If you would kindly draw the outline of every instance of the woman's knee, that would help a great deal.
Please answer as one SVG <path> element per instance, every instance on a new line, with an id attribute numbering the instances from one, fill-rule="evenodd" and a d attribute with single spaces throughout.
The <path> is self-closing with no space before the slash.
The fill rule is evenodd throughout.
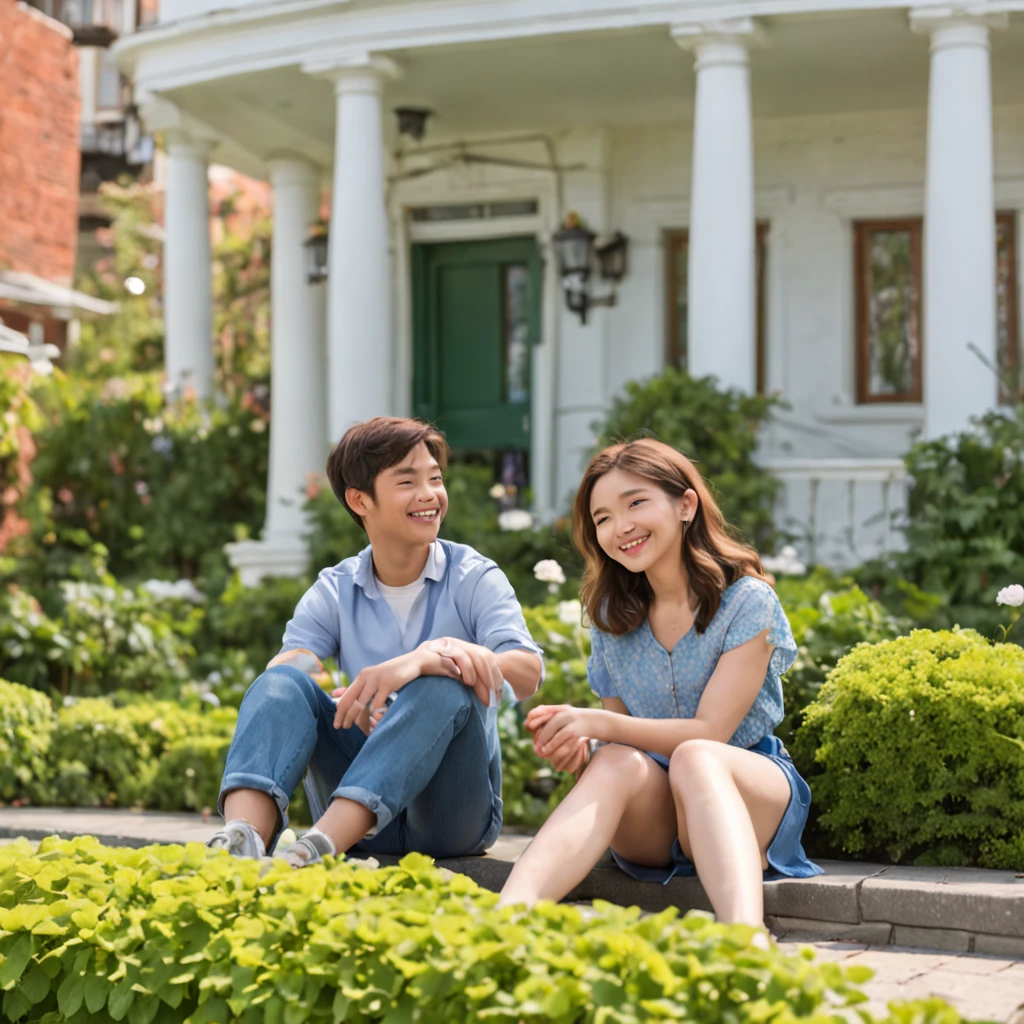
<path id="1" fill-rule="evenodd" d="M 695 738 L 684 742 L 675 748 L 670 758 L 669 773 L 670 784 L 675 788 L 710 771 L 720 770 L 723 762 L 721 755 L 727 745 L 718 741 L 700 738 Z"/>
<path id="2" fill-rule="evenodd" d="M 641 780 L 649 769 L 650 760 L 644 752 L 632 747 L 614 743 L 601 746 L 594 753 L 582 779 L 587 779 L 588 775 L 591 780 L 634 782 Z"/>

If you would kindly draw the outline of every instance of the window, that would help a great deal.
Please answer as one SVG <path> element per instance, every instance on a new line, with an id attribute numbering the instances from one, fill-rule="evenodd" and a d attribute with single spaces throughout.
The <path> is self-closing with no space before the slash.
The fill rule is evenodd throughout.
<path id="1" fill-rule="evenodd" d="M 920 402 L 922 398 L 921 323 L 921 273 L 922 223 L 920 219 L 863 222 L 855 224 L 856 304 L 857 331 L 857 401 L 861 403 L 882 402 Z"/>
<path id="2" fill-rule="evenodd" d="M 1000 403 L 1005 404 L 1024 398 L 1024 377 L 1020 347 L 1016 241 L 1016 222 L 1017 216 L 1015 212 L 1002 212 L 997 215 L 996 226 L 997 338 L 997 364 L 999 368 L 1001 382 L 999 396 Z"/>
<path id="3" fill-rule="evenodd" d="M 857 402 L 922 402 L 922 242 L 923 222 L 919 217 L 896 220 L 855 222 L 855 261 Z M 997 360 L 1004 383 L 1000 388 L 1000 402 L 1009 402 L 1021 389 L 1022 383 L 1017 294 L 1016 239 L 1016 214 L 1000 212 L 996 217 Z"/>
<path id="4" fill-rule="evenodd" d="M 665 355 L 666 365 L 675 365 L 685 369 L 688 361 L 688 231 L 684 229 L 668 229 L 664 233 L 666 284 L 666 338 Z M 767 254 L 768 223 L 758 223 L 756 227 L 755 283 L 756 367 L 756 386 L 758 394 L 763 394 L 765 389 Z"/>

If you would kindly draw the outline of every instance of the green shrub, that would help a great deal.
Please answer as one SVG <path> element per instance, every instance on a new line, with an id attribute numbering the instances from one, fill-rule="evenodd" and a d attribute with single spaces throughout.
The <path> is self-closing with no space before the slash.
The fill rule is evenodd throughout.
<path id="1" fill-rule="evenodd" d="M 957 625 L 977 629 L 995 640 L 999 625 L 1005 623 L 1005 611 L 994 603 L 999 590 L 1024 578 L 1024 403 L 1011 410 L 992 411 L 974 422 L 971 429 L 953 437 L 916 444 L 904 459 L 911 483 L 905 527 L 906 549 L 863 567 L 857 574 L 866 589 L 874 589 L 889 604 L 914 618 L 919 624 L 939 629 Z"/>
<path id="2" fill-rule="evenodd" d="M 244 587 L 236 574 L 216 601 L 210 604 L 203 624 L 201 669 L 223 673 L 228 652 L 242 652 L 251 673 L 258 674 L 280 649 L 286 625 L 291 618 L 299 601 L 312 582 L 310 578 L 277 577 L 264 579 L 256 586 Z M 253 674 L 245 682 L 252 683 Z"/>
<path id="3" fill-rule="evenodd" d="M 850 650 L 862 643 L 872 644 L 895 638 L 909 630 L 910 622 L 893 617 L 881 603 L 870 598 L 858 587 L 843 579 L 838 590 L 821 590 L 813 605 L 792 605 L 786 602 L 795 596 L 791 588 L 780 588 L 780 593 L 798 649 L 796 660 L 784 679 L 786 717 L 776 731 L 785 742 L 790 741 L 804 709 L 817 695 L 828 674 Z M 809 595 L 818 591 L 817 581 L 812 581 L 805 592 Z"/>
<path id="4" fill-rule="evenodd" d="M 171 701 L 138 700 L 126 706 L 118 706 L 109 699 L 97 698 L 70 702 L 56 715 L 51 746 L 49 786 L 29 791 L 34 802 L 70 806 L 155 807 L 153 786 L 160 780 L 158 797 L 160 810 L 192 810 L 180 795 L 176 807 L 170 795 L 170 769 L 161 770 L 160 761 L 180 744 L 206 738 L 230 741 L 236 718 L 234 709 L 209 709 L 204 712 L 190 711 Z M 178 779 L 179 795 L 188 777 L 183 773 Z"/>
<path id="5" fill-rule="evenodd" d="M 1013 644 L 991 644 L 974 631 L 916 631 L 905 637 L 853 649 L 831 673 L 817 700 L 806 709 L 804 721 L 796 736 L 794 755 L 811 784 L 820 824 L 835 850 L 861 857 L 927 864 L 1021 868 L 1024 849 L 1024 650 Z"/>
<path id="6" fill-rule="evenodd" d="M 168 811 L 199 811 L 216 808 L 223 771 L 231 741 L 230 736 L 205 735 L 181 740 L 168 746 L 158 763 L 149 791 L 147 805 L 150 809 Z"/>
<path id="7" fill-rule="evenodd" d="M 641 918 L 639 910 L 598 903 L 588 918 L 577 907 L 543 904 L 531 913 L 495 908 L 496 897 L 464 877 L 440 871 L 426 857 L 411 854 L 395 867 L 373 870 L 337 859 L 297 872 L 290 868 L 236 860 L 198 845 L 110 849 L 87 837 L 69 842 L 47 838 L 35 852 L 24 839 L 0 850 L 0 986 L 5 990 L 3 1010 L 10 1021 L 86 1022 L 102 1014 L 136 1024 L 181 1022 L 364 1022 L 508 1020 L 529 1024 L 603 1021 L 624 1024 L 663 1020 L 762 1022 L 832 1021 L 837 1008 L 865 1000 L 857 987 L 872 971 L 752 946 L 752 927 L 724 926 L 696 913 L 680 920 L 675 909 Z M 916 1005 L 894 1020 L 958 1024 L 956 1013 L 938 1000 Z"/>
<path id="8" fill-rule="evenodd" d="M 53 724 L 53 709 L 49 700 L 39 692 L 0 679 L 0 800 L 9 801 L 23 796 L 33 780 L 45 778 Z"/>
<path id="9" fill-rule="evenodd" d="M 190 678 L 189 662 L 195 653 L 190 640 L 203 613 L 185 601 L 159 599 L 141 587 L 125 588 L 106 575 L 99 583 L 64 581 L 59 585 L 60 604 L 49 616 L 34 597 L 18 587 L 0 593 L 0 671 L 10 679 L 36 688 L 74 695 L 92 695 L 124 688 L 171 694 Z"/>
<path id="10" fill-rule="evenodd" d="M 593 424 L 600 447 L 642 434 L 652 435 L 681 451 L 695 462 L 704 479 L 708 482 L 727 521 L 760 550 L 772 551 L 776 540 L 772 509 L 780 487 L 777 481 L 754 461 L 760 427 L 769 420 L 773 409 L 783 405 L 778 398 L 718 390 L 714 378 L 695 379 L 680 369 L 671 366 L 658 375 L 642 381 L 632 381 L 626 384 L 623 396 L 617 397 L 604 421 Z"/>
<path id="11" fill-rule="evenodd" d="M 46 514 L 33 523 L 32 535 L 18 553 L 34 566 L 35 584 L 48 573 L 47 564 L 70 539 L 72 552 L 99 541 L 109 551 L 110 569 L 119 577 L 167 574 L 192 578 L 210 562 L 223 563 L 222 546 L 242 534 L 258 532 L 264 520 L 268 434 L 266 418 L 247 396 L 233 398 L 223 410 L 186 399 L 166 406 L 158 375 L 136 375 L 106 382 L 56 373 L 33 391 L 46 423 L 34 436 L 39 450 L 31 466 L 36 489 L 47 497 Z"/>

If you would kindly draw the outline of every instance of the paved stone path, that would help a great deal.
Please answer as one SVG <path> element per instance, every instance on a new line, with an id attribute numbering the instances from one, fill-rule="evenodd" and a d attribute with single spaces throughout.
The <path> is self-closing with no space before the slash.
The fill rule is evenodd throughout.
<path id="1" fill-rule="evenodd" d="M 887 1003 L 892 1000 L 939 996 L 958 1009 L 965 1018 L 976 1021 L 993 1021 L 1002 1024 L 1024 1024 L 1024 962 L 992 957 L 913 950 L 890 946 L 878 948 L 851 942 L 813 942 L 818 959 L 836 960 L 847 966 L 863 963 L 877 973 L 863 988 L 871 1000 L 862 1007 L 877 1015 L 885 1012 Z M 803 944 L 783 942 L 782 948 L 797 950 Z"/>
<path id="2" fill-rule="evenodd" d="M 869 966 L 877 973 L 864 987 L 871 1001 L 863 1006 L 875 1014 L 883 1014 L 888 1001 L 937 995 L 947 1000 L 969 1020 L 998 1022 L 1002 1024 L 1024 1024 L 1024 959 L 931 951 L 893 946 L 874 946 L 852 941 L 824 941 L 810 933 L 788 932 L 780 945 L 793 951 L 810 944 L 819 958 Z M 4 837 L 23 832 L 37 837 L 58 830 L 64 835 L 91 834 L 115 845 L 143 845 L 156 842 L 205 841 L 218 825 L 219 818 L 203 820 L 199 815 L 120 811 L 94 811 L 87 809 L 8 808 L 0 810 L 0 832 Z M 504 835 L 490 852 L 491 863 L 513 862 L 528 842 L 528 836 Z M 11 839 L 0 838 L 0 845 Z"/>

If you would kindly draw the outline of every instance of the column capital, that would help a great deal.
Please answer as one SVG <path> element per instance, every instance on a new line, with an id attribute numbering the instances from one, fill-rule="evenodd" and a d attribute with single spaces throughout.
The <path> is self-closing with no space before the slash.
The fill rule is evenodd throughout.
<path id="1" fill-rule="evenodd" d="M 177 155 L 208 158 L 211 148 L 219 141 L 214 133 L 207 127 L 198 123 L 176 105 L 160 97 L 150 95 L 138 107 L 139 116 L 149 132 L 162 134 L 167 142 L 169 152 L 174 151 Z"/>
<path id="2" fill-rule="evenodd" d="M 306 185 L 319 182 L 321 174 L 320 166 L 303 155 L 289 151 L 278 150 L 273 152 L 266 158 L 265 163 L 270 173 L 273 187 L 293 185 Z"/>
<path id="3" fill-rule="evenodd" d="M 911 30 L 918 33 L 931 35 L 933 47 L 937 45 L 987 45 L 987 31 L 1006 28 L 1010 20 L 1004 4 L 997 3 L 975 2 L 964 2 L 940 3 L 910 9 L 908 16 Z"/>
<path id="4" fill-rule="evenodd" d="M 316 57 L 302 65 L 303 72 L 312 76 L 326 79 L 334 85 L 336 94 L 349 93 L 380 93 L 385 81 L 398 79 L 401 75 L 401 69 L 394 61 L 384 55 L 362 52 L 357 53 L 333 54 Z"/>
<path id="5" fill-rule="evenodd" d="M 699 67 L 720 64 L 747 63 L 747 52 L 752 48 L 767 45 L 767 36 L 763 27 L 754 18 L 740 18 L 681 23 L 672 24 L 670 31 L 671 36 L 682 49 L 695 51 Z"/>

